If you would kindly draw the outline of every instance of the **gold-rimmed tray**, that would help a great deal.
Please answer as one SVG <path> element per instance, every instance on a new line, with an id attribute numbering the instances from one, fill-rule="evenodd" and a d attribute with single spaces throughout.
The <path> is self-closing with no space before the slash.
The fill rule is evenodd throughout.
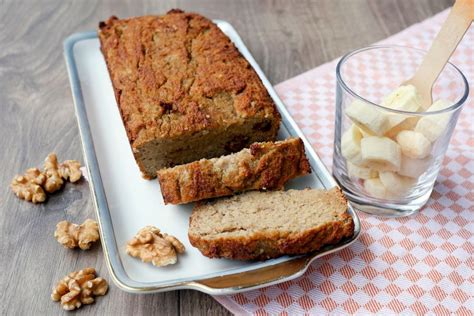
<path id="1" fill-rule="evenodd" d="M 178 206 L 164 205 L 157 181 L 149 181 L 142 179 L 133 157 L 114 96 L 113 90 L 100 47 L 96 32 L 71 34 L 64 42 L 64 50 L 84 153 L 85 161 L 89 174 L 89 181 L 100 227 L 105 258 L 112 277 L 116 285 L 127 292 L 146 293 L 188 288 L 215 295 L 236 293 L 286 281 L 301 275 L 312 261 L 326 254 L 340 250 L 356 240 L 360 233 L 360 222 L 354 210 L 349 206 L 349 212 L 355 223 L 355 236 L 336 245 L 326 247 L 317 252 L 303 256 L 285 257 L 259 262 L 246 262 L 231 260 L 206 258 L 196 249 L 191 246 L 187 237 L 188 219 L 193 205 Z M 302 138 L 312 170 L 311 174 L 288 182 L 287 188 L 333 188 L 336 183 L 291 117 L 269 82 L 233 27 L 227 22 L 215 20 L 215 22 L 232 41 L 257 72 L 282 115 L 282 123 L 279 135 L 281 139 L 293 136 Z M 128 256 L 125 252 L 125 244 L 138 230 L 147 225 L 154 225 L 183 241 L 187 250 L 176 265 L 158 268 Z"/>

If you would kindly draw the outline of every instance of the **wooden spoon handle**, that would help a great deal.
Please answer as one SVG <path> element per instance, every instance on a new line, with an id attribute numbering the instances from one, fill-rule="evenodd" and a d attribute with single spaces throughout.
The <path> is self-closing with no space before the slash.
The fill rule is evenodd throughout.
<path id="1" fill-rule="evenodd" d="M 429 90 L 431 90 L 431 86 L 436 80 L 459 43 L 472 22 L 474 18 L 474 0 L 457 0 L 447 18 L 440 31 L 437 35 L 431 47 L 416 73 L 415 77 L 422 74 L 422 82 L 416 82 L 420 84 L 423 82 L 426 85 L 430 85 Z"/>

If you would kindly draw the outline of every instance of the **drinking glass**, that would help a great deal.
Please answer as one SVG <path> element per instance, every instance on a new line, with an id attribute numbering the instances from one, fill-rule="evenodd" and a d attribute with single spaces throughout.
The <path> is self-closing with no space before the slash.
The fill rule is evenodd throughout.
<path id="1" fill-rule="evenodd" d="M 372 46 L 348 53 L 339 61 L 336 71 L 337 82 L 336 87 L 336 114 L 333 165 L 333 174 L 352 204 L 360 210 L 376 215 L 394 217 L 407 216 L 420 210 L 429 199 L 458 118 L 469 93 L 469 87 L 465 76 L 455 65 L 448 63 L 433 86 L 433 101 L 444 100 L 450 102 L 443 108 L 435 111 L 415 112 L 393 109 L 382 105 L 382 100 L 413 75 L 427 52 L 413 48 L 398 46 Z M 400 168 L 395 167 L 388 171 L 374 163 L 376 167 L 382 170 L 374 170 L 368 162 L 345 159 L 341 146 L 341 139 L 345 133 L 355 132 L 366 145 L 370 142 L 365 137 L 385 137 L 397 144 L 397 133 L 402 130 L 421 131 L 425 133 L 430 142 L 429 155 L 422 159 L 413 159 L 403 154 L 400 155 Z M 347 114 L 347 109 L 355 102 L 363 102 L 367 115 L 375 113 L 393 119 L 401 124 L 382 135 L 373 135 L 370 131 L 364 130 L 363 126 L 355 124 Z"/>

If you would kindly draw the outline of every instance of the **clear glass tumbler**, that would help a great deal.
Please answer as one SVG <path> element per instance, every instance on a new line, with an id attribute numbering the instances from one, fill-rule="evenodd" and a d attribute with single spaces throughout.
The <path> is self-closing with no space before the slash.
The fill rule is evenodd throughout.
<path id="1" fill-rule="evenodd" d="M 433 86 L 433 106 L 427 109 L 407 107 L 401 109 L 390 105 L 390 94 L 414 74 L 426 53 L 422 50 L 398 46 L 372 46 L 348 53 L 339 62 L 337 66 L 335 141 L 334 145 L 333 174 L 348 197 L 356 208 L 375 215 L 396 217 L 410 215 L 420 210 L 426 203 L 430 196 L 459 115 L 469 93 L 469 88 L 466 78 L 458 68 L 449 62 Z M 414 94 L 406 94 L 407 99 Z"/>

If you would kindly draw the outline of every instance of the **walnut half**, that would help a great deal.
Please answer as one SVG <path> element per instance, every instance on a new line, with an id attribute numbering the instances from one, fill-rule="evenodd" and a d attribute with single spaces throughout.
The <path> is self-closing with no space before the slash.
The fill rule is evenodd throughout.
<path id="1" fill-rule="evenodd" d="M 178 239 L 173 236 L 161 233 L 159 229 L 153 226 L 146 226 L 140 230 L 134 238 L 128 242 L 126 251 L 131 256 L 140 258 L 144 262 L 150 262 L 156 266 L 164 266 L 177 263 L 177 253 L 181 254 L 185 251 L 185 247 Z"/>
<path id="2" fill-rule="evenodd" d="M 40 203 L 46 201 L 46 194 L 41 186 L 46 182 L 46 177 L 38 168 L 31 168 L 26 171 L 24 175 L 17 175 L 12 181 L 10 186 L 15 194 L 21 199 L 35 203 Z"/>
<path id="3" fill-rule="evenodd" d="M 83 224 L 79 225 L 65 221 L 59 222 L 56 226 L 56 230 L 54 235 L 58 242 L 64 246 L 64 247 L 72 249 L 78 247 L 84 250 L 89 249 L 93 243 L 99 240 L 99 230 L 97 222 L 88 218 Z"/>
<path id="4" fill-rule="evenodd" d="M 83 305 L 92 304 L 94 301 L 96 296 L 101 296 L 105 295 L 108 289 L 108 285 L 106 280 L 96 276 L 96 272 L 94 268 L 87 268 L 70 273 L 56 284 L 51 295 L 52 301 L 60 301 L 64 310 L 73 310 L 79 308 Z"/>
<path id="5" fill-rule="evenodd" d="M 66 180 L 73 183 L 78 181 L 82 175 L 79 162 L 75 160 L 67 160 L 60 164 L 58 162 L 56 154 L 52 153 L 46 157 L 44 164 L 44 172 L 36 168 L 31 168 L 26 171 L 24 175 L 18 175 L 12 180 L 11 185 L 12 190 L 19 198 L 36 203 L 40 203 L 46 201 L 46 193 L 52 193 L 58 191 L 63 185 Z"/>
<path id="6" fill-rule="evenodd" d="M 44 164 L 44 172 L 46 176 L 46 181 L 44 185 L 45 190 L 49 193 L 52 193 L 59 190 L 63 186 L 64 181 L 59 172 L 59 166 L 56 154 L 52 153 L 46 157 Z"/>
<path id="7" fill-rule="evenodd" d="M 82 174 L 80 168 L 81 166 L 79 162 L 75 160 L 67 160 L 60 164 L 58 169 L 59 173 L 64 180 L 69 180 L 69 182 L 74 183 L 78 181 L 81 178 Z"/>

